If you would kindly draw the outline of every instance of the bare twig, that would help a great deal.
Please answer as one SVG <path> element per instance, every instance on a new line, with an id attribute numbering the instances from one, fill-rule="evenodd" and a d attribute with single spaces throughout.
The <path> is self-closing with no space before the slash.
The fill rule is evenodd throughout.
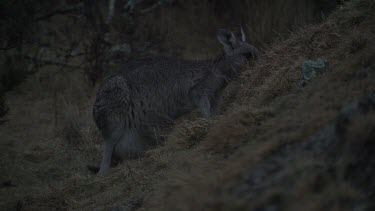
<path id="1" fill-rule="evenodd" d="M 136 5 L 139 4 L 145 0 L 128 0 L 128 1 L 124 8 L 125 8 L 125 10 L 130 12 L 131 14 L 134 10 Z"/>
<path id="2" fill-rule="evenodd" d="M 69 14 L 73 12 L 78 11 L 82 8 L 82 4 L 78 4 L 71 7 L 65 8 L 59 8 L 49 13 L 43 15 L 34 19 L 34 21 L 41 21 L 46 20 L 56 15 L 62 15 Z"/>
<path id="3" fill-rule="evenodd" d="M 116 0 L 110 0 L 109 3 L 109 9 L 107 18 L 106 23 L 108 25 L 110 24 L 114 15 L 115 9 Z"/>
<path id="4" fill-rule="evenodd" d="M 84 67 L 76 65 L 72 65 L 59 62 L 50 60 L 39 59 L 37 58 L 25 55 L 24 58 L 30 60 L 35 63 L 38 64 L 49 65 L 53 65 L 66 67 L 71 68 L 84 69 Z"/>
<path id="5" fill-rule="evenodd" d="M 13 49 L 18 47 L 32 44 L 31 42 L 27 42 L 21 41 L 23 42 L 19 43 L 9 46 L 2 47 L 1 46 L 0 51 L 5 51 Z"/>
<path id="6" fill-rule="evenodd" d="M 155 9 L 159 7 L 166 6 L 166 5 L 170 5 L 176 1 L 174 0 L 159 0 L 159 1 L 148 8 L 142 10 L 141 13 L 142 14 L 144 14 L 150 12 Z"/>

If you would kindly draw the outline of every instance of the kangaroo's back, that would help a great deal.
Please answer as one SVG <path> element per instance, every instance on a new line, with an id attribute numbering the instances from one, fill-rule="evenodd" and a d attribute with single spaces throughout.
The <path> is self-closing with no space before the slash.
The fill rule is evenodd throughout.
<path id="1" fill-rule="evenodd" d="M 210 61 L 194 61 L 176 60 L 164 58 L 134 61 L 123 66 L 120 71 L 105 81 L 99 89 L 94 107 L 94 118 L 100 130 L 107 130 L 106 126 L 112 121 L 118 125 L 138 130 L 143 132 L 164 122 L 172 120 L 178 116 L 192 110 L 194 108 L 189 95 L 193 87 L 197 85 L 206 77 L 210 74 Z"/>
<path id="2" fill-rule="evenodd" d="M 105 140 L 102 163 L 100 169 L 100 173 L 104 173 L 108 170 L 113 151 L 118 154 L 136 152 L 143 150 L 143 145 L 138 139 L 162 124 L 169 122 L 179 116 L 196 108 L 200 110 L 204 117 L 210 117 L 216 109 L 222 89 L 227 85 L 228 81 L 238 74 L 239 69 L 247 60 L 258 56 L 258 51 L 252 46 L 246 43 L 243 35 L 241 40 L 237 39 L 232 32 L 221 30 L 218 35 L 219 41 L 224 45 L 225 55 L 211 60 L 193 61 L 165 58 L 158 58 L 139 60 L 133 60 L 123 66 L 120 71 L 107 79 L 98 90 L 93 110 L 94 119 L 98 127 L 102 132 Z"/>

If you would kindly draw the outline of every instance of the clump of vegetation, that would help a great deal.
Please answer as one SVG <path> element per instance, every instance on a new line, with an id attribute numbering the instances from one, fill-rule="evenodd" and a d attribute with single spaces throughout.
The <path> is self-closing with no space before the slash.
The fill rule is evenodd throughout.
<path id="1" fill-rule="evenodd" d="M 39 42 L 37 35 L 37 21 L 35 20 L 40 13 L 47 11 L 51 8 L 51 4 L 47 1 L 38 1 L 38 2 L 27 0 L 22 2 L 16 1 L 5 1 L 0 3 L 0 13 L 2 14 L 2 18 L 0 21 L 0 50 L 2 53 L 0 60 L 2 65 L 0 69 L 0 84 L 2 84 L 1 88 L 6 92 L 17 85 L 29 74 L 31 69 L 29 65 L 30 61 L 27 57 L 27 51 L 25 46 L 33 45 Z"/>
<path id="2" fill-rule="evenodd" d="M 8 110 L 8 108 L 5 101 L 5 97 L 4 97 L 2 92 L 0 92 L 0 121 L 1 123 L 1 118 L 4 117 Z"/>

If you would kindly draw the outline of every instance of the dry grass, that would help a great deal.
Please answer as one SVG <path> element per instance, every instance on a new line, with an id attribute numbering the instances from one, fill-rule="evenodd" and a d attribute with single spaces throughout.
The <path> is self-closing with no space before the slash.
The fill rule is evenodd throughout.
<path id="1" fill-rule="evenodd" d="M 359 186 L 355 176 L 348 180 L 342 171 L 357 162 L 358 154 L 343 150 L 342 158 L 331 161 L 324 156 L 318 157 L 307 151 L 289 151 L 292 156 L 282 154 L 284 147 L 305 140 L 330 123 L 335 117 L 340 107 L 357 98 L 375 90 L 374 81 L 375 65 L 373 56 L 375 51 L 374 34 L 374 15 L 369 15 L 374 8 L 372 1 L 355 1 L 348 6 L 354 14 L 358 14 L 355 22 L 349 21 L 353 17 L 346 17 L 347 8 L 337 12 L 333 17 L 323 24 L 304 29 L 292 35 L 290 39 L 273 45 L 266 51 L 262 64 L 253 67 L 243 74 L 241 88 L 237 96 L 238 107 L 233 111 L 229 111 L 209 130 L 209 134 L 196 151 L 191 153 L 191 157 L 200 157 L 189 162 L 191 166 L 200 165 L 196 168 L 181 172 L 185 179 L 178 184 L 170 184 L 169 180 L 165 182 L 165 189 L 161 188 L 154 195 L 157 203 L 151 200 L 148 208 L 155 207 L 171 210 L 257 210 L 269 209 L 298 210 L 302 207 L 308 210 L 351 210 L 354 206 L 371 210 L 373 197 L 365 187 L 366 182 L 362 179 Z M 300 87 L 300 66 L 304 58 L 313 59 L 323 56 L 329 59 L 331 68 L 310 85 L 304 88 Z M 373 113 L 368 118 L 356 120 L 360 125 L 348 133 L 348 150 L 354 146 L 361 152 L 373 143 L 374 120 Z M 364 175 L 370 176 L 373 169 L 372 161 L 368 164 L 361 163 L 361 167 L 367 166 L 369 173 Z M 347 175 L 357 175 L 361 170 L 351 168 Z M 261 186 L 257 187 L 249 178 L 257 178 Z M 202 167 L 205 163 L 213 169 L 206 172 Z M 368 151 L 365 157 L 369 160 L 373 160 Z M 219 165 L 212 164 L 213 160 L 217 161 L 221 160 Z M 351 142 L 356 140 L 363 140 L 362 144 Z M 354 134 L 363 134 L 361 139 Z M 209 156 L 199 156 L 208 152 Z M 343 164 L 341 159 L 346 159 Z"/>
<path id="2" fill-rule="evenodd" d="M 316 21 L 317 3 L 307 0 L 300 1 L 296 0 L 267 1 L 261 0 L 249 1 L 245 0 L 233 1 L 225 1 L 219 0 L 209 1 L 190 0 L 186 1 L 181 1 L 174 7 L 160 9 L 159 11 L 141 16 L 136 22 L 135 37 L 143 41 L 157 40 L 163 48 L 150 53 L 161 55 L 171 55 L 178 56 L 189 59 L 203 59 L 212 57 L 212 55 L 221 52 L 221 45 L 214 39 L 218 27 L 231 27 L 232 30 L 239 33 L 240 25 L 244 29 L 249 41 L 260 48 L 266 46 L 276 38 L 286 37 L 290 32 L 290 30 Z"/>
<path id="3" fill-rule="evenodd" d="M 49 210 L 54 209 L 69 210 L 148 209 L 169 210 L 301 210 L 346 210 L 371 208 L 374 195 L 371 180 L 373 161 L 374 112 L 351 124 L 348 130 L 345 145 L 338 150 L 340 157 L 332 160 L 305 150 L 288 151 L 288 146 L 298 145 L 332 122 L 342 106 L 364 94 L 375 91 L 374 3 L 369 0 L 354 0 L 324 23 L 301 29 L 290 36 L 287 40 L 276 42 L 266 49 L 262 63 L 248 68 L 228 92 L 222 114 L 211 121 L 200 119 L 196 113 L 177 120 L 171 132 L 164 137 L 165 141 L 139 159 L 128 160 L 111 169 L 109 177 L 98 177 L 87 170 L 86 165 L 97 165 L 101 156 L 100 136 L 91 119 L 91 108 L 95 91 L 86 84 L 83 71 L 70 71 L 61 73 L 59 68 L 47 67 L 29 78 L 13 91 L 7 94 L 8 103 L 12 109 L 7 117 L 12 120 L 0 127 L 1 151 L 1 182 L 6 182 L 0 189 L 1 209 Z M 176 49 L 165 54 L 181 53 L 184 58 L 205 58 L 219 49 L 214 40 L 214 29 L 209 29 L 208 24 L 225 22 L 217 19 L 210 5 L 202 6 L 197 0 L 197 8 L 188 8 L 188 13 L 200 11 L 210 17 L 198 19 L 194 16 L 184 16 L 180 8 L 175 10 L 163 9 L 160 23 L 166 28 L 160 28 L 149 20 L 159 16 L 158 12 L 143 18 L 144 24 L 137 33 L 144 34 L 147 27 L 155 34 L 168 33 L 162 47 Z M 306 87 L 300 87 L 300 67 L 303 59 L 314 59 L 325 56 L 330 63 L 329 71 L 317 78 Z M 268 42 L 255 37 L 251 38 L 257 42 Z M 270 32 L 259 25 L 264 34 Z M 186 26 L 178 25 L 183 21 L 187 21 Z M 294 22 L 286 21 L 288 26 Z M 175 46 L 184 46 L 182 50 Z"/>

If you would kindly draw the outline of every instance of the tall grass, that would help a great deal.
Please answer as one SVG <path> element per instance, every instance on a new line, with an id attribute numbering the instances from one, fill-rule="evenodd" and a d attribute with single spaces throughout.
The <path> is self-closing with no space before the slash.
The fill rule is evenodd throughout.
<path id="1" fill-rule="evenodd" d="M 235 1 L 213 0 L 209 1 L 188 0 L 186 1 L 180 1 L 176 6 L 172 7 L 162 8 L 152 13 L 137 17 L 134 33 L 137 39 L 147 41 L 157 40 L 159 47 L 157 51 L 187 58 L 207 58 L 220 51 L 220 46 L 216 41 L 216 27 L 226 27 L 238 32 L 240 27 L 243 27 L 250 42 L 258 47 L 262 47 L 270 43 L 277 38 L 281 36 L 286 37 L 294 28 L 319 21 L 321 9 L 327 7 L 328 4 L 323 2 L 333 2 L 333 0 L 322 1 L 300 0 L 282 0 L 278 1 L 264 0 L 241 0 Z"/>
<path id="2" fill-rule="evenodd" d="M 279 37 L 288 32 L 295 27 L 301 26 L 315 21 L 315 10 L 316 6 L 314 2 L 309 0 L 283 0 L 279 1 L 263 0 L 256 1 L 243 1 L 244 7 L 237 6 L 238 8 L 242 8 L 241 15 L 241 20 L 246 30 L 250 40 L 256 44 L 265 44 L 269 43 L 275 39 L 275 37 Z"/>

